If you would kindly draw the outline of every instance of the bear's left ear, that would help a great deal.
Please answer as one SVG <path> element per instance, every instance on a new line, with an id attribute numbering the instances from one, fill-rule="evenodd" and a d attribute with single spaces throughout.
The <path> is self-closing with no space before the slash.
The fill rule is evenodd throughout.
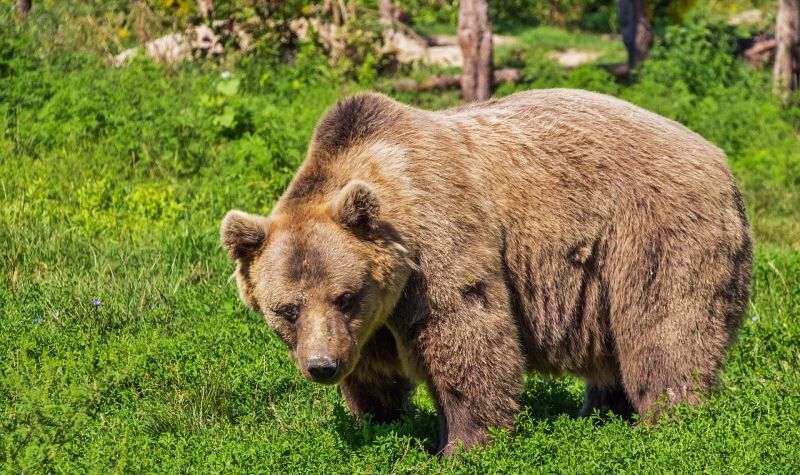
<path id="1" fill-rule="evenodd" d="M 231 258 L 235 260 L 249 260 L 266 241 L 268 230 L 268 220 L 261 216 L 251 214 L 236 210 L 230 210 L 222 221 L 220 234 L 222 245 L 228 253 Z"/>
<path id="2" fill-rule="evenodd" d="M 344 227 L 358 234 L 370 235 L 378 230 L 380 207 L 377 195 L 372 186 L 360 180 L 352 180 L 341 190 L 333 200 L 332 207 L 334 218 Z"/>

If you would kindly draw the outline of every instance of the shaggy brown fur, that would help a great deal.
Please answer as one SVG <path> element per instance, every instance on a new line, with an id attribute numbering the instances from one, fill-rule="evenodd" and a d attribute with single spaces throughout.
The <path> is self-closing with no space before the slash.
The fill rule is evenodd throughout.
<path id="1" fill-rule="evenodd" d="M 388 420 L 398 415 L 415 382 L 427 382 L 440 413 L 441 451 L 451 453 L 459 439 L 468 446 L 485 442 L 488 426 L 511 428 L 525 369 L 551 374 L 572 373 L 587 381 L 585 415 L 597 408 L 647 416 L 664 403 L 695 402 L 702 391 L 713 387 L 748 300 L 751 265 L 751 238 L 740 195 L 720 150 L 681 125 L 611 97 L 575 90 L 541 90 L 439 112 L 420 111 L 376 94 L 360 94 L 337 105 L 319 123 L 306 160 L 268 219 L 232 210 L 222 224 L 222 243 L 238 264 L 237 279 L 243 300 L 264 317 L 291 349 L 301 371 L 310 379 L 340 385 L 352 412 Z"/>

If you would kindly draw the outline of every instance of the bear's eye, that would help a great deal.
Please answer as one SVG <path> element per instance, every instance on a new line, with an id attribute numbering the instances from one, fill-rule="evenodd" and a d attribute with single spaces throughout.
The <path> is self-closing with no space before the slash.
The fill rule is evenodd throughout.
<path id="1" fill-rule="evenodd" d="M 293 304 L 286 304 L 278 307 L 274 312 L 289 322 L 294 323 L 297 319 L 299 314 L 299 310 L 297 305 Z"/>
<path id="2" fill-rule="evenodd" d="M 340 313 L 349 313 L 353 308 L 355 300 L 355 293 L 347 291 L 343 293 L 336 298 L 335 304 Z"/>

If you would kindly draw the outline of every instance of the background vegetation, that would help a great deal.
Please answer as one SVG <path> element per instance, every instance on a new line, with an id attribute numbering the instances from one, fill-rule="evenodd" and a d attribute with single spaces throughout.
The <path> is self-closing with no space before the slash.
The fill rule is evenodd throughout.
<path id="1" fill-rule="evenodd" d="M 593 64 L 566 71 L 547 57 L 546 51 L 574 43 L 620 55 L 619 41 L 594 34 L 613 31 L 613 8 L 603 1 L 543 2 L 493 2 L 493 19 L 522 44 L 497 53 L 497 62 L 522 68 L 523 82 L 498 88 L 496 96 L 530 88 L 579 87 L 616 95 L 687 125 L 725 150 L 743 193 L 757 242 L 752 301 L 717 394 L 659 426 L 634 426 L 612 417 L 577 418 L 583 387 L 576 379 L 528 377 L 515 435 L 498 432 L 492 445 L 446 461 L 431 456 L 437 437 L 435 410 L 424 388 L 415 397 L 414 412 L 401 422 L 387 425 L 358 424 L 347 415 L 337 389 L 305 382 L 267 326 L 241 305 L 229 275 L 233 269 L 218 244 L 218 221 L 230 207 L 267 213 L 302 159 L 315 122 L 336 99 L 362 89 L 380 89 L 419 107 L 442 108 L 459 102 L 456 91 L 419 93 L 392 91 L 390 79 L 403 74 L 423 75 L 432 71 L 378 71 L 372 62 L 333 67 L 315 42 L 278 44 L 264 39 L 256 53 L 166 67 L 141 59 L 124 68 L 110 68 L 104 57 L 194 18 L 194 1 L 150 1 L 146 21 L 136 16 L 137 2 L 39 2 L 30 21 L 15 23 L 9 2 L 0 2 L 0 439 L 0 471 L 8 473 L 156 472 L 327 473 L 418 472 L 506 473 L 513 472 L 796 472 L 800 465 L 800 321 L 800 105 L 783 106 L 770 92 L 769 73 L 748 69 L 733 54 L 738 32 L 718 22 L 719 15 L 765 2 L 677 2 L 686 7 L 663 19 L 652 55 L 629 81 L 621 82 Z M 418 28 L 453 26 L 453 1 L 403 2 Z M 248 8 L 288 18 L 305 8 L 301 2 L 229 2 L 227 14 L 248 17 Z"/>

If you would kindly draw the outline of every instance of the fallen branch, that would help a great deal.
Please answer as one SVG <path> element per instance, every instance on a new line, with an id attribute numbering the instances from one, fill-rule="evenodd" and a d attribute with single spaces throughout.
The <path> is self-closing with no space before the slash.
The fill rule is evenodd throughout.
<path id="1" fill-rule="evenodd" d="M 439 89 L 460 87 L 461 79 L 461 74 L 454 75 L 440 75 L 434 76 L 420 83 L 412 79 L 408 79 L 398 80 L 393 83 L 393 88 L 397 90 L 408 90 L 425 91 L 435 89 Z M 521 77 L 519 71 L 513 68 L 507 68 L 494 71 L 492 83 L 496 86 L 506 82 L 510 82 L 515 83 L 520 81 Z"/>
<path id="2" fill-rule="evenodd" d="M 745 47 L 740 50 L 742 56 L 748 63 L 752 67 L 756 69 L 762 68 L 769 60 L 774 51 L 777 46 L 777 40 L 771 35 L 755 35 L 744 43 Z"/>
<path id="3" fill-rule="evenodd" d="M 629 77 L 630 71 L 629 67 L 627 63 L 608 63 L 604 64 L 600 64 L 597 66 L 619 79 L 624 79 Z"/>
<path id="4" fill-rule="evenodd" d="M 759 69 L 763 67 L 767 62 L 777 46 L 777 41 L 773 39 L 768 40 L 757 43 L 753 46 L 743 52 L 743 56 L 748 63 L 754 68 Z"/>

